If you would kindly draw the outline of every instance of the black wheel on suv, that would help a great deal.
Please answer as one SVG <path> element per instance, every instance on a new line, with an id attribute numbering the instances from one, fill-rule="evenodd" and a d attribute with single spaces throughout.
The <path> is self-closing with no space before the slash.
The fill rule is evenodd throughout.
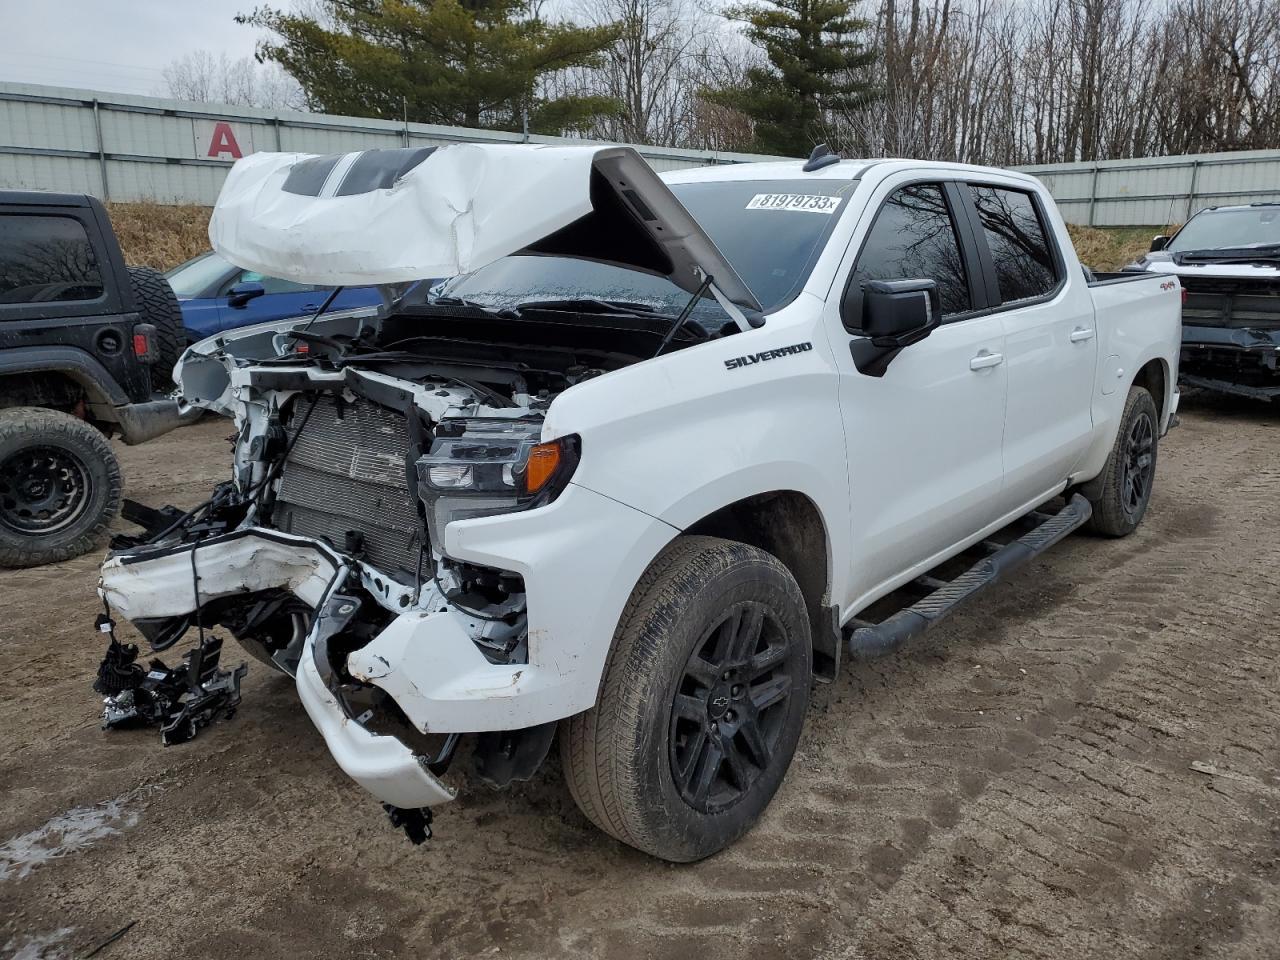
<path id="1" fill-rule="evenodd" d="M 803 598 L 791 573 L 773 556 L 745 544 L 707 537 L 681 537 L 663 552 L 639 581 L 618 627 L 597 706 L 570 719 L 561 729 L 562 756 L 571 792 L 586 816 L 617 839 L 663 859 L 684 862 L 707 857 L 733 842 L 754 824 L 778 788 L 794 754 L 808 702 L 812 673 L 809 623 Z"/>
<path id="2" fill-rule="evenodd" d="M 168 280 L 160 272 L 148 267 L 129 267 L 128 271 L 135 294 L 139 302 L 141 319 L 156 328 L 156 345 L 159 356 L 152 368 L 152 383 L 155 390 L 167 391 L 173 388 L 172 370 L 188 343 L 179 302 Z"/>
<path id="3" fill-rule="evenodd" d="M 1089 496 L 1094 511 L 1087 528 L 1104 536 L 1121 537 L 1132 533 L 1142 521 L 1148 506 L 1153 486 L 1158 450 L 1159 414 L 1151 394 L 1145 388 L 1134 386 L 1129 392 L 1115 443 L 1098 481 L 1100 485 L 1095 496 Z"/>
<path id="4" fill-rule="evenodd" d="M 97 429 L 67 413 L 41 408 L 17 408 L 0 411 L 0 566 L 27 567 L 69 559 L 87 552 L 104 540 L 110 522 L 119 511 L 122 491 L 121 471 L 109 441 Z"/>

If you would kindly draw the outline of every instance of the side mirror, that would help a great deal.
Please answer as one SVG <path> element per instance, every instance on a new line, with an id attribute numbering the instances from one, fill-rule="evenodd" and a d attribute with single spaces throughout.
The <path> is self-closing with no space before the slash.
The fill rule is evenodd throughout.
<path id="1" fill-rule="evenodd" d="M 1152 240 L 1149 249 L 1150 252 L 1158 252 L 1166 249 L 1171 239 L 1169 235 L 1156 235 Z"/>
<path id="2" fill-rule="evenodd" d="M 228 292 L 228 302 L 230 307 L 237 308 L 243 308 L 252 300 L 265 294 L 265 288 L 261 282 L 243 282 L 232 286 Z"/>
<path id="3" fill-rule="evenodd" d="M 854 305 L 859 298 L 861 302 L 860 330 L 865 336 L 852 339 L 849 347 L 856 367 L 865 376 L 882 377 L 892 361 L 902 349 L 929 336 L 941 321 L 940 297 L 936 282 L 930 279 L 910 279 L 891 281 L 872 280 L 864 282 L 860 290 L 849 287 L 842 312 L 846 316 L 856 313 Z"/>
<path id="4" fill-rule="evenodd" d="M 936 282 L 930 279 L 909 279 L 892 281 L 874 280 L 863 283 L 863 304 L 862 331 L 873 341 L 883 341 L 882 345 L 905 346 L 928 335 L 941 319 L 940 298 Z"/>

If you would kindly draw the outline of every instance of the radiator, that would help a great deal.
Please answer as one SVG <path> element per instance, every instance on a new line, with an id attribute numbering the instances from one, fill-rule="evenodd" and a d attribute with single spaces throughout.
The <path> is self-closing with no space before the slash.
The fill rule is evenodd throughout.
<path id="1" fill-rule="evenodd" d="M 416 566 L 423 534 L 412 493 L 406 483 L 405 461 L 410 446 L 404 416 L 369 402 L 339 403 L 334 397 L 320 397 L 288 454 L 281 473 L 281 482 L 272 518 L 276 529 L 322 540 L 342 551 L 350 531 L 362 534 L 366 561 L 390 574 L 397 573 L 408 583 Z M 300 398 L 295 418 L 299 423 L 305 414 L 308 401 Z"/>

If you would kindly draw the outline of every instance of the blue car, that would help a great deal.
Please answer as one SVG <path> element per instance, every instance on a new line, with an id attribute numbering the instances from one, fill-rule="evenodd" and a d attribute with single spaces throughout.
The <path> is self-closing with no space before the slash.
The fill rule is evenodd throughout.
<path id="1" fill-rule="evenodd" d="M 236 267 L 215 253 L 209 252 L 192 259 L 165 274 L 179 300 L 188 337 L 193 342 L 233 328 L 310 314 L 321 307 L 334 288 L 292 282 Z M 376 305 L 381 302 L 381 295 L 375 286 L 345 287 L 330 306 L 329 311 Z"/>

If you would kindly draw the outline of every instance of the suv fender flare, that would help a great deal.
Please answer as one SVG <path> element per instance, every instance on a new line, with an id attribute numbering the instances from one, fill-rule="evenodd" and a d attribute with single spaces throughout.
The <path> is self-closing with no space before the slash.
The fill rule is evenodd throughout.
<path id="1" fill-rule="evenodd" d="M 84 388 L 90 402 L 117 407 L 127 404 L 130 398 L 98 360 L 79 348 L 64 346 L 33 346 L 0 350 L 0 376 L 15 374 L 45 372 L 62 373 Z"/>

